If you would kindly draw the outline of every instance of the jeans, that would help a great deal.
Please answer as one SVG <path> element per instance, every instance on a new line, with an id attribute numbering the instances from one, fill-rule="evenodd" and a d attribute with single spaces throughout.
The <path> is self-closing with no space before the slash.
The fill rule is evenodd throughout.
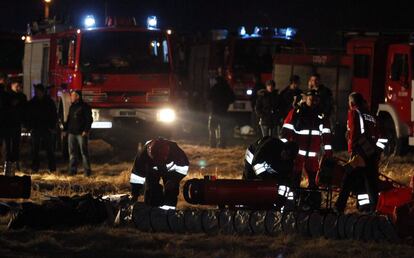
<path id="1" fill-rule="evenodd" d="M 88 138 L 87 136 L 83 136 L 79 134 L 68 134 L 68 140 L 69 162 L 69 170 L 71 174 L 76 174 L 77 172 L 77 168 L 78 162 L 77 158 L 78 150 L 80 150 L 84 172 L 86 175 L 90 175 L 91 171 L 90 160 L 89 162 L 88 142 Z"/>
<path id="2" fill-rule="evenodd" d="M 31 167 L 34 172 L 38 172 L 40 166 L 39 155 L 41 144 L 43 144 L 42 147 L 46 150 L 48 162 L 48 167 L 50 171 L 56 171 L 56 166 L 54 150 L 54 138 L 52 132 L 46 129 L 33 129 L 31 133 L 32 143 L 32 165 Z"/>
<path id="3" fill-rule="evenodd" d="M 225 115 L 222 115 L 210 114 L 209 119 L 208 125 L 209 131 L 209 139 L 210 147 L 218 147 L 223 148 L 226 146 L 228 137 L 229 137 L 229 131 L 231 130 L 228 125 L 228 122 Z"/>

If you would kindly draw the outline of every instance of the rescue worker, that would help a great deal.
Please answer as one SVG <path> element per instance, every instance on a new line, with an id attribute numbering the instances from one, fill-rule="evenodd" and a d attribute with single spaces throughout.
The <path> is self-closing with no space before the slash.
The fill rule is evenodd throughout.
<path id="1" fill-rule="evenodd" d="M 259 123 L 262 133 L 262 137 L 269 136 L 277 136 L 277 128 L 279 113 L 279 96 L 277 91 L 275 88 L 275 83 L 272 79 L 266 82 L 266 88 L 258 92 L 258 98 L 257 98 L 255 110 L 260 120 Z"/>
<path id="2" fill-rule="evenodd" d="M 312 89 L 317 91 L 319 96 L 320 101 L 319 108 L 319 112 L 325 116 L 325 118 L 329 119 L 333 108 L 333 99 L 331 90 L 322 84 L 320 84 L 320 75 L 316 73 L 315 73 L 310 76 L 308 83 L 308 88 L 312 90 Z"/>
<path id="3" fill-rule="evenodd" d="M 282 181 L 287 184 L 289 180 L 291 172 L 293 168 L 293 162 L 296 157 L 298 150 L 297 144 L 293 142 L 284 143 L 280 140 L 273 137 L 267 136 L 258 140 L 252 144 L 246 149 L 245 160 L 244 159 L 245 164 L 243 178 L 248 180 L 253 179 L 277 179 L 278 181 Z"/>
<path id="4" fill-rule="evenodd" d="M 300 106 L 291 110 L 288 114 L 283 125 L 281 135 L 281 140 L 285 142 L 290 141 L 296 142 L 299 146 L 298 156 L 296 157 L 292 176 L 293 186 L 300 187 L 301 177 L 303 171 L 307 179 L 308 188 L 316 188 L 316 176 L 319 169 L 319 161 L 318 156 L 332 156 L 331 133 L 329 122 L 319 111 L 318 107 L 319 101 L 319 96 L 317 90 L 307 90 L 304 101 Z M 320 205 L 320 192 L 311 192 L 305 199 L 305 203 L 310 206 L 318 209 Z"/>
<path id="5" fill-rule="evenodd" d="M 223 149 L 226 145 L 226 142 L 228 137 L 228 133 L 232 131 L 229 127 L 230 122 L 230 118 L 228 114 L 228 109 L 230 104 L 234 102 L 235 96 L 233 91 L 223 76 L 219 72 L 219 75 L 217 76 L 215 85 L 211 88 L 208 95 L 208 99 L 211 103 L 209 119 L 208 125 L 209 131 L 209 139 L 210 147 L 214 148 L 218 147 Z"/>
<path id="6" fill-rule="evenodd" d="M 13 78 L 10 85 L 9 100 L 9 105 L 8 115 L 6 121 L 7 126 L 6 131 L 6 160 L 4 168 L 6 174 L 12 174 L 12 164 L 15 163 L 16 169 L 20 171 L 19 161 L 20 147 L 21 131 L 22 125 L 25 121 L 24 117 L 26 111 L 27 99 L 26 95 L 22 91 L 22 83 L 20 78 Z"/>
<path id="7" fill-rule="evenodd" d="M 282 120 L 283 119 L 284 119 L 292 108 L 293 108 L 300 102 L 301 98 L 302 90 L 299 88 L 300 84 L 300 77 L 297 75 L 292 75 L 289 82 L 289 85 L 285 87 L 286 88 L 282 90 L 280 94 L 280 103 L 279 108 Z"/>
<path id="8" fill-rule="evenodd" d="M 82 98 L 82 94 L 80 90 L 71 91 L 70 97 L 72 105 L 70 106 L 67 120 L 64 126 L 64 132 L 68 134 L 68 141 L 69 163 L 69 171 L 71 175 L 75 175 L 77 172 L 77 154 L 79 149 L 81 154 L 84 173 L 85 176 L 91 176 L 91 167 L 89 158 L 88 143 L 88 138 L 91 127 L 93 121 L 91 107 L 87 103 L 83 102 Z"/>
<path id="9" fill-rule="evenodd" d="M 369 111 L 368 105 L 363 97 L 360 93 L 353 92 L 349 96 L 349 105 L 347 125 L 348 145 L 348 152 L 351 154 L 350 165 L 346 167 L 346 172 L 340 192 L 337 201 L 335 205 L 336 211 L 342 213 L 345 209 L 348 198 L 351 191 L 357 192 L 358 205 L 361 210 L 369 212 L 375 211 L 378 198 L 378 190 L 377 186 L 378 180 L 378 164 L 381 152 L 385 147 L 388 140 L 383 138 L 379 138 L 379 133 L 376 119 Z M 364 189 L 361 194 L 361 188 Z"/>
<path id="10" fill-rule="evenodd" d="M 188 174 L 189 164 L 188 158 L 182 149 L 175 142 L 160 138 L 150 140 L 146 143 L 142 152 L 136 156 L 131 173 L 130 181 L 131 185 L 132 200 L 135 201 L 137 200 L 142 191 L 144 191 L 144 201 L 147 205 L 159 207 L 163 209 L 175 209 L 179 192 L 180 181 Z M 161 177 L 163 181 L 163 188 L 159 183 Z"/>
<path id="11" fill-rule="evenodd" d="M 57 113 L 55 104 L 51 98 L 47 95 L 46 88 L 41 84 L 34 85 L 35 95 L 29 102 L 27 108 L 27 124 L 28 128 L 31 132 L 32 146 L 32 163 L 31 167 L 33 172 L 38 172 L 40 163 L 39 158 L 40 147 L 42 142 L 42 147 L 46 149 L 49 172 L 56 172 L 56 166 L 54 150 L 54 138 L 57 122 Z"/>

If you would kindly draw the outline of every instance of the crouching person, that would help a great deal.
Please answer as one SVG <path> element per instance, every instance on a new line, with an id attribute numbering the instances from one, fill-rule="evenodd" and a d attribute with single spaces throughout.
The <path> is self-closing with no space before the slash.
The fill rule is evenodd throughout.
<path id="1" fill-rule="evenodd" d="M 287 142 L 285 143 L 276 138 L 267 136 L 250 145 L 246 151 L 245 162 L 245 167 L 243 179 L 250 180 L 254 179 L 265 180 L 274 180 L 278 186 L 278 194 L 284 198 L 280 199 L 280 202 L 275 204 L 275 206 L 280 208 L 286 205 L 289 207 L 293 206 L 294 195 L 291 189 L 293 181 L 292 178 L 292 172 L 294 165 L 294 161 L 298 152 L 298 145 L 294 142 Z M 288 201 L 286 204 L 286 198 Z"/>
<path id="2" fill-rule="evenodd" d="M 142 192 L 144 192 L 144 202 L 148 205 L 162 208 L 163 209 L 175 209 L 178 197 L 180 181 L 187 175 L 189 167 L 189 162 L 187 157 L 183 150 L 174 142 L 162 138 L 158 138 L 149 141 L 145 144 L 144 149 L 135 159 L 131 173 L 130 181 L 131 185 L 131 192 L 133 201 L 136 201 Z M 163 182 L 163 187 L 159 182 L 161 178 Z"/>

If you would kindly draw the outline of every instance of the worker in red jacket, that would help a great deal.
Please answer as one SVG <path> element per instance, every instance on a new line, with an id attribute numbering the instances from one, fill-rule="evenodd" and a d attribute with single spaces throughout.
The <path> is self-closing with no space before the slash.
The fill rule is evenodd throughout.
<path id="1" fill-rule="evenodd" d="M 318 110 L 319 100 L 319 96 L 317 90 L 308 90 L 305 95 L 304 102 L 290 111 L 285 119 L 282 129 L 281 136 L 281 141 L 295 141 L 299 146 L 299 151 L 294 163 L 292 178 L 294 187 L 300 187 L 302 172 L 304 172 L 306 176 L 309 188 L 316 188 L 316 175 L 319 168 L 319 156 L 332 156 L 331 133 L 329 122 Z M 319 208 L 320 204 L 320 193 L 315 192 L 308 195 L 304 198 L 308 205 L 315 208 Z"/>
<path id="2" fill-rule="evenodd" d="M 349 96 L 349 107 L 347 125 L 348 151 L 351 156 L 350 163 L 354 163 L 353 167 L 347 170 L 335 207 L 338 212 L 343 212 L 346 206 L 347 200 L 351 191 L 357 192 L 358 205 L 361 210 L 373 212 L 376 207 L 378 196 L 377 181 L 378 183 L 378 164 L 381 152 L 385 147 L 388 139 L 380 138 L 376 119 L 369 111 L 368 105 L 363 97 L 360 93 L 353 92 Z"/>
<path id="3" fill-rule="evenodd" d="M 187 175 L 189 167 L 189 162 L 187 157 L 183 150 L 174 142 L 162 138 L 158 138 L 149 141 L 145 144 L 144 149 L 135 159 L 131 173 L 130 182 L 131 186 L 132 200 L 136 201 L 144 189 L 144 202 L 149 205 L 159 207 L 163 209 L 175 209 L 179 192 L 180 181 Z M 161 177 L 164 187 L 159 184 Z"/>

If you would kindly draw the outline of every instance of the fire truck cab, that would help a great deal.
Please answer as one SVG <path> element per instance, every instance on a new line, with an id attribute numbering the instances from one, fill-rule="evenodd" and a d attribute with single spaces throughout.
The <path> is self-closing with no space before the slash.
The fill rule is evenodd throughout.
<path id="1" fill-rule="evenodd" d="M 130 135 L 138 135 L 152 136 L 170 134 L 176 121 L 176 110 L 173 99 L 176 81 L 172 68 L 169 38 L 169 33 L 155 28 L 140 28 L 124 20 L 110 19 L 111 23 L 107 27 L 78 29 L 59 28 L 55 26 L 49 27 L 47 31 L 26 37 L 24 61 L 24 89 L 27 96 L 32 96 L 32 86 L 38 82 L 50 87 L 50 93 L 58 105 L 59 113 L 62 122 L 66 121 L 70 104 L 70 90 L 82 90 L 83 100 L 91 105 L 93 114 L 92 135 L 107 140 L 111 143 L 116 143 L 120 141 L 131 141 Z"/>
<path id="2" fill-rule="evenodd" d="M 353 56 L 353 80 L 352 82 L 353 90 L 360 92 L 364 95 L 373 111 L 377 112 L 382 130 L 388 140 L 386 151 L 389 154 L 405 154 L 410 146 L 414 145 L 414 123 L 414 104 L 413 100 L 414 96 L 413 83 L 413 45 L 408 42 L 409 38 L 405 35 L 380 35 L 375 37 L 359 37 L 349 40 L 347 46 L 347 52 Z"/>

